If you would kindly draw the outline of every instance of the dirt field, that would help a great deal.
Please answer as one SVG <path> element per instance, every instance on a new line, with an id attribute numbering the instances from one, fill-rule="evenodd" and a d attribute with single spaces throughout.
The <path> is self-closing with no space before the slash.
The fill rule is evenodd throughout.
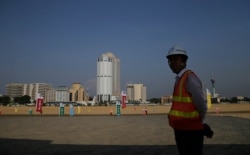
<path id="1" fill-rule="evenodd" d="M 17 155 L 21 154 L 30 155 L 52 155 L 56 154 L 71 155 L 136 155 L 140 154 L 149 155 L 178 155 L 177 149 L 175 143 L 173 130 L 168 124 L 168 120 L 166 115 L 149 115 L 145 116 L 141 115 L 103 116 L 91 116 L 65 117 L 51 116 L 47 115 L 41 116 L 7 116 L 2 115 L 0 118 L 0 155 Z M 204 155 L 250 155 L 250 123 L 249 119 L 216 115 L 207 115 L 206 122 L 213 128 L 214 134 L 212 139 L 204 138 Z"/>
<path id="2" fill-rule="evenodd" d="M 34 111 L 34 107 L 0 107 L 1 112 L 0 121 L 0 155 L 17 155 L 22 154 L 31 155 L 35 154 L 40 155 L 51 155 L 55 154 L 76 155 L 88 154 L 89 155 L 136 155 L 140 154 L 155 155 L 163 155 L 167 154 L 176 155 L 178 154 L 174 138 L 173 130 L 168 124 L 167 114 L 169 110 L 170 106 L 129 106 L 125 109 L 122 109 L 121 116 L 115 116 L 115 106 L 108 107 L 79 107 L 75 107 L 75 115 L 69 118 L 69 107 L 65 107 L 65 113 L 64 117 L 58 117 L 59 111 L 59 107 L 43 107 L 43 115 Z M 250 104 L 215 104 L 209 110 L 205 121 L 213 128 L 214 134 L 212 139 L 204 138 L 204 155 L 212 155 L 216 154 L 227 155 L 250 155 Z M 143 110 L 146 107 L 148 111 L 148 115 L 144 115 Z M 113 116 L 109 116 L 111 108 L 113 111 Z M 32 114 L 28 111 L 32 108 Z"/>

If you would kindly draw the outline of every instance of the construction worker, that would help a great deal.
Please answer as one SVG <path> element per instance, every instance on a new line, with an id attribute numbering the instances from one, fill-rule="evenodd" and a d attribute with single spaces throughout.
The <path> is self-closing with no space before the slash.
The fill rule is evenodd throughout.
<path id="1" fill-rule="evenodd" d="M 186 68 L 186 64 L 188 57 L 187 52 L 183 49 L 174 45 L 169 51 L 166 57 L 168 61 L 169 66 L 173 73 L 177 74 L 174 88 L 173 95 L 172 105 L 168 115 L 169 124 L 174 130 L 175 138 L 179 154 L 182 155 L 202 155 L 203 149 L 203 141 L 204 137 L 203 128 L 203 124 L 205 117 L 207 109 L 207 105 L 205 101 L 202 89 L 202 85 L 201 82 L 194 72 Z"/>

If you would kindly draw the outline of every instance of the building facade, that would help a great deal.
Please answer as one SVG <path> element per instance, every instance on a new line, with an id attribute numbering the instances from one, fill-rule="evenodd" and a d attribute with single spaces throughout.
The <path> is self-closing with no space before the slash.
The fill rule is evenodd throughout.
<path id="1" fill-rule="evenodd" d="M 87 92 L 86 92 L 84 87 L 79 83 L 73 83 L 69 91 L 70 95 L 69 93 L 69 101 L 76 102 L 88 101 L 89 99 L 88 95 L 87 97 Z"/>
<path id="2" fill-rule="evenodd" d="M 70 94 L 69 88 L 65 86 L 60 86 L 56 89 L 55 94 L 55 101 L 58 102 L 69 102 Z"/>
<path id="3" fill-rule="evenodd" d="M 161 99 L 161 104 L 172 104 L 172 101 L 173 97 L 171 96 L 162 96 Z"/>
<path id="4" fill-rule="evenodd" d="M 133 101 L 144 103 L 146 102 L 147 96 L 146 86 L 142 84 L 128 84 L 127 87 L 127 100 L 130 102 L 135 102 Z"/>
<path id="5" fill-rule="evenodd" d="M 35 83 L 27 84 L 15 83 L 11 83 L 6 85 L 6 95 L 10 96 L 11 98 L 18 97 L 22 96 L 27 95 L 31 97 L 31 102 L 34 102 L 36 100 L 36 96 L 39 94 L 45 98 L 46 96 L 46 92 L 52 89 L 52 85 L 51 84 L 43 83 Z"/>
<path id="6" fill-rule="evenodd" d="M 79 83 L 73 83 L 70 89 L 66 86 L 60 86 L 57 88 L 52 88 L 52 84 L 42 83 L 35 83 L 27 84 L 15 83 L 11 83 L 6 85 L 6 95 L 10 96 L 12 98 L 27 95 L 31 97 L 31 102 L 35 101 L 38 94 L 40 94 L 44 99 L 44 103 L 55 102 L 68 102 L 72 101 L 73 102 L 77 102 L 88 101 L 89 97 L 83 86 Z"/>
<path id="7" fill-rule="evenodd" d="M 45 103 L 54 102 L 56 102 L 56 89 L 53 88 L 51 89 L 47 91 L 46 90 L 46 94 L 44 100 Z"/>
<path id="8" fill-rule="evenodd" d="M 6 95 L 7 95 L 12 98 L 17 97 L 23 96 L 24 94 L 23 90 L 24 88 L 24 84 L 16 83 L 9 83 L 11 84 L 7 84 L 6 87 Z"/>
<path id="9" fill-rule="evenodd" d="M 97 101 L 100 102 L 110 102 L 113 95 L 114 96 L 120 96 L 120 59 L 114 56 L 111 52 L 107 52 L 98 57 L 97 64 Z"/>
<path id="10" fill-rule="evenodd" d="M 30 84 L 30 88 L 32 89 L 32 94 L 29 94 L 30 97 L 34 100 L 36 100 L 37 94 L 40 94 L 43 98 L 44 96 L 44 100 L 47 100 L 45 99 L 46 97 L 46 92 L 52 89 L 52 85 L 51 84 L 43 83 L 33 83 L 35 84 Z"/>

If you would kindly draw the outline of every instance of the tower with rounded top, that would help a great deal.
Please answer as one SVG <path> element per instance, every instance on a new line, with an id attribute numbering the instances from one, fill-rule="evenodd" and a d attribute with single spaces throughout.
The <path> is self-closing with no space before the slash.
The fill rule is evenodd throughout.
<path id="1" fill-rule="evenodd" d="M 116 57 L 110 52 L 107 52 L 98 57 L 97 64 L 97 101 L 100 102 L 110 102 L 112 96 L 119 96 L 120 94 L 120 59 Z"/>

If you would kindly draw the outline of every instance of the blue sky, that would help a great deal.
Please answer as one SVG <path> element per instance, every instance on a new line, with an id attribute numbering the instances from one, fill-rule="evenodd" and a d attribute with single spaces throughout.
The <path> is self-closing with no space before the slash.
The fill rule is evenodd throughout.
<path id="1" fill-rule="evenodd" d="M 175 75 L 170 71 L 165 57 L 168 51 L 173 45 L 177 45 L 187 50 L 189 55 L 188 68 L 194 70 L 201 80 L 204 88 L 212 89 L 210 79 L 214 75 L 216 92 L 223 96 L 230 97 L 238 95 L 250 97 L 250 0 L 228 0 L 224 1 L 208 0 L 113 0 L 0 0 L 0 52 L 1 56 L 0 65 L 0 94 L 4 94 L 6 83 L 30 83 L 41 82 L 50 83 L 55 87 L 65 85 L 70 87 L 73 82 L 80 82 L 84 87 L 88 87 L 90 95 L 94 96 L 96 92 L 96 64 L 97 58 L 107 51 L 111 52 L 121 60 L 121 87 L 124 91 L 126 83 L 142 83 L 146 85 L 148 98 L 172 94 Z"/>

